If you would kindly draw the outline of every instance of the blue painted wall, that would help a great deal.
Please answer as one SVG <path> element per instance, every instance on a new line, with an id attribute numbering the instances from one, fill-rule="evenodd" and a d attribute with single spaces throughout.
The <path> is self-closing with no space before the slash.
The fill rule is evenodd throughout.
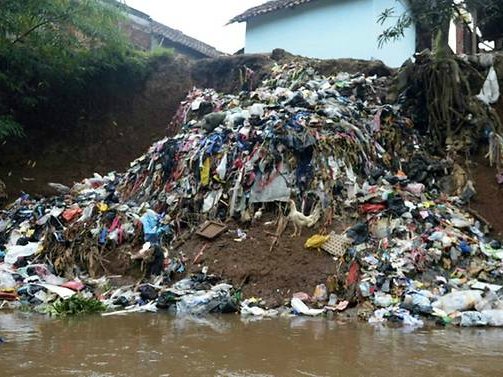
<path id="1" fill-rule="evenodd" d="M 378 48 L 377 38 L 384 27 L 377 24 L 377 19 L 380 13 L 386 8 L 395 7 L 397 14 L 401 14 L 406 8 L 401 2 L 394 0 L 319 0 L 312 3 L 291 9 L 286 9 L 251 19 L 247 23 L 245 53 L 260 53 L 269 52 L 276 48 L 282 48 L 292 53 L 309 57 L 326 59 L 331 58 L 344 58 L 377 59 L 392 67 L 398 67 L 415 52 L 415 28 L 407 30 L 404 37 L 399 41 L 385 45 L 382 49 Z"/>

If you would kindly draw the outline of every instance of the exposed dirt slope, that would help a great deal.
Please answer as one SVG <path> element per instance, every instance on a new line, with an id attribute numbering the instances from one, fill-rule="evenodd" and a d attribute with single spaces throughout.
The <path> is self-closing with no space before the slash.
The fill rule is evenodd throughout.
<path id="1" fill-rule="evenodd" d="M 0 146 L 0 178 L 4 180 L 11 198 L 15 198 L 21 190 L 34 194 L 53 194 L 47 186 L 47 182 L 57 182 L 69 185 L 93 174 L 125 169 L 132 160 L 142 153 L 155 140 L 164 136 L 172 115 L 192 85 L 186 61 L 173 60 L 164 62 L 145 84 L 139 93 L 135 89 L 98 102 L 102 105 L 75 124 L 63 119 L 52 127 L 33 126 L 25 139 L 12 141 Z"/>
<path id="2" fill-rule="evenodd" d="M 178 58 L 160 63 L 142 88 L 119 93 L 111 98 L 100 99 L 98 107 L 74 124 L 63 117 L 55 116 L 58 121 L 51 127 L 32 127 L 25 140 L 12 140 L 0 146 L 0 179 L 4 179 L 11 199 L 16 197 L 20 191 L 36 194 L 55 194 L 47 186 L 48 181 L 70 185 L 97 172 L 102 174 L 114 170 L 122 171 L 154 141 L 175 132 L 167 128 L 180 102 L 193 86 L 213 88 L 221 92 L 231 93 L 255 88 L 266 75 L 270 67 L 277 62 L 282 63 L 294 59 L 306 59 L 292 56 L 281 50 L 275 50 L 272 55 L 241 55 L 194 61 Z M 367 62 L 350 59 L 323 61 L 312 61 L 316 68 L 325 73 L 342 71 L 351 72 L 364 72 L 370 74 L 389 74 L 390 70 L 379 62 Z M 254 72 L 251 78 L 246 78 L 245 66 Z"/>
<path id="3" fill-rule="evenodd" d="M 273 238 L 267 233 L 275 233 L 275 225 L 264 225 L 265 220 L 245 230 L 247 234 L 247 239 L 241 242 L 235 242 L 237 226 L 231 225 L 229 231 L 213 241 L 209 241 L 199 236 L 195 235 L 176 251 L 183 251 L 188 258 L 188 272 L 200 272 L 202 266 L 209 266 L 209 273 L 220 275 L 224 277 L 237 287 L 241 287 L 245 297 L 261 297 L 270 305 L 275 306 L 282 304 L 285 297 L 289 297 L 296 292 L 303 292 L 312 295 L 316 285 L 327 282 L 327 278 L 336 274 L 338 266 L 331 255 L 323 251 L 306 250 L 304 246 L 306 239 L 316 233 L 316 229 L 304 229 L 300 237 L 291 238 L 293 227 L 289 225 L 275 248 L 269 251 Z M 193 263 L 195 257 L 206 244 L 203 255 Z M 340 224 L 335 227 L 340 232 L 344 227 Z"/>

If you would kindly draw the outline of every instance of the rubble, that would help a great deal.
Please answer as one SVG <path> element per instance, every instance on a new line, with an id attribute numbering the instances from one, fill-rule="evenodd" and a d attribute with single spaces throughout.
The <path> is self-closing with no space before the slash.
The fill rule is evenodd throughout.
<path id="1" fill-rule="evenodd" d="M 384 78 L 344 74 L 324 78 L 308 66 L 295 63 L 274 67 L 270 78 L 255 90 L 234 95 L 218 93 L 210 89 L 194 89 L 180 107 L 172 122 L 180 131 L 176 136 L 155 142 L 146 153 L 133 161 L 127 171 L 88 178 L 52 198 L 35 199 L 24 193 L 0 215 L 1 246 L 0 291 L 33 306 L 47 304 L 58 297 L 71 297 L 76 290 L 101 299 L 111 314 L 168 309 L 180 314 L 199 315 L 240 310 L 242 314 L 266 317 L 279 314 L 254 302 L 240 300 L 239 290 L 206 273 L 184 279 L 188 259 L 177 248 L 196 231 L 209 242 L 227 230 L 229 222 L 249 226 L 261 221 L 264 212 L 273 212 L 278 219 L 271 250 L 279 244 L 288 222 L 294 227 L 294 236 L 302 235 L 303 228 L 318 227 L 316 236 L 303 240 L 307 247 L 327 253 L 327 261 L 338 264 L 340 272 L 318 286 L 312 297 L 292 297 L 289 304 L 294 314 L 317 315 L 332 311 L 343 312 L 349 307 L 361 308 L 359 315 L 373 323 L 394 320 L 413 326 L 422 326 L 421 316 L 446 322 L 460 316 L 462 324 L 499 324 L 501 318 L 495 310 L 503 292 L 503 247 L 488 235 L 483 224 L 463 208 L 469 200 L 466 181 L 454 179 L 457 167 L 451 159 L 428 154 L 426 137 L 418 133 L 410 119 L 401 113 L 400 107 L 383 103 L 376 88 L 387 86 Z M 116 260 L 141 268 L 144 283 L 102 291 L 105 284 L 92 284 L 98 276 L 110 274 L 110 255 Z M 333 232 L 333 220 L 348 218 L 353 225 L 341 234 Z M 454 183 L 456 196 L 447 196 L 442 187 L 446 177 Z M 247 232 L 238 226 L 233 235 L 235 243 L 247 240 Z M 491 301 L 477 314 L 469 314 L 488 297 Z M 192 263 L 196 264 L 207 246 L 203 246 Z M 67 284 L 79 280 L 83 286 Z"/>

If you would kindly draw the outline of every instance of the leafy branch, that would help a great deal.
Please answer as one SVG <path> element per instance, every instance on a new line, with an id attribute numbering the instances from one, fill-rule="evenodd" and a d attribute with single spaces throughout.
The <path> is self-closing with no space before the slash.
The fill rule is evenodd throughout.
<path id="1" fill-rule="evenodd" d="M 378 37 L 378 47 L 381 48 L 386 44 L 390 42 L 396 41 L 404 37 L 405 31 L 407 29 L 412 25 L 413 21 L 411 16 L 407 12 L 399 16 L 396 16 L 394 8 L 386 8 L 379 16 L 377 22 L 382 26 L 391 18 L 397 18 L 396 23 L 392 26 L 385 29 Z"/>

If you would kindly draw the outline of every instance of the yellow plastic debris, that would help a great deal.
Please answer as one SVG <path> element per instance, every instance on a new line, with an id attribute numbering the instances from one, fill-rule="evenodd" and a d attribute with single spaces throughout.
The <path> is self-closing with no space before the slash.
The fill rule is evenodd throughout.
<path id="1" fill-rule="evenodd" d="M 108 209 L 109 208 L 107 204 L 103 202 L 101 202 L 97 204 L 97 206 L 100 212 L 106 212 Z"/>
<path id="2" fill-rule="evenodd" d="M 210 170 L 211 162 L 210 158 L 206 158 L 204 162 L 200 168 L 200 177 L 202 186 L 206 186 L 209 184 L 210 176 Z"/>
<path id="3" fill-rule="evenodd" d="M 434 207 L 436 204 L 432 201 L 427 201 L 422 203 L 423 207 L 428 209 L 429 208 Z"/>
<path id="4" fill-rule="evenodd" d="M 312 249 L 320 248 L 323 244 L 329 240 L 330 236 L 326 236 L 317 234 L 306 240 L 305 244 L 305 248 Z"/>

